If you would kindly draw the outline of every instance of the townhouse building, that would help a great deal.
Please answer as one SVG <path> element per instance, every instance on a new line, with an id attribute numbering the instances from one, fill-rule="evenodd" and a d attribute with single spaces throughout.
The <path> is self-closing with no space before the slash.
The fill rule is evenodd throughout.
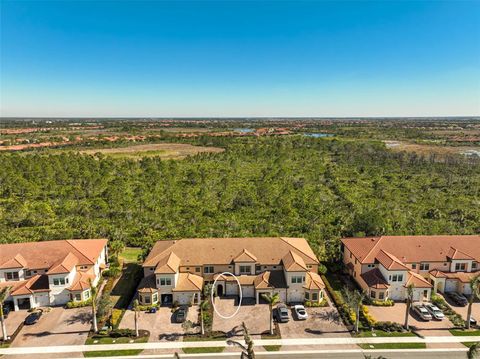
<path id="1" fill-rule="evenodd" d="M 162 304 L 200 304 L 203 287 L 208 283 L 214 284 L 215 293 L 219 296 L 240 296 L 240 290 L 243 298 L 250 298 L 258 303 L 262 301 L 261 294 L 278 292 L 282 302 L 291 303 L 308 301 L 319 302 L 323 299 L 325 286 L 317 272 L 319 261 L 305 239 L 301 238 L 269 237 L 265 238 L 200 238 L 163 241 L 157 242 L 144 262 L 144 277 L 138 289 L 139 300 L 143 305 Z"/>
<path id="2" fill-rule="evenodd" d="M 426 301 L 430 300 L 431 293 L 456 291 L 468 295 L 471 291 L 469 284 L 471 278 L 479 274 L 480 250 L 480 235 L 435 235 L 433 236 L 386 236 L 342 239 L 343 251 L 343 262 L 347 271 L 372 299 L 385 300 L 389 298 L 393 300 L 406 300 L 407 286 L 414 285 L 414 301 Z"/>
<path id="3" fill-rule="evenodd" d="M 0 287 L 10 287 L 10 292 L 7 302 L 11 302 L 15 310 L 49 306 L 56 306 L 63 305 L 70 301 L 83 301 L 90 298 L 90 282 L 96 285 L 100 278 L 102 270 L 106 267 L 107 257 L 107 239 L 78 239 L 4 244 L 0 245 Z"/>

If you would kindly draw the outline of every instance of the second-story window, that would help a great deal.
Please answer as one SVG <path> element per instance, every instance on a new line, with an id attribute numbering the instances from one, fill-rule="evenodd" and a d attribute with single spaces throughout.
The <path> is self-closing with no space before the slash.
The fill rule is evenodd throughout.
<path id="1" fill-rule="evenodd" d="M 303 283 L 305 281 L 305 277 L 303 276 L 292 276 L 291 281 L 292 284 L 298 283 L 299 284 Z"/>
<path id="2" fill-rule="evenodd" d="M 251 274 L 251 266 L 247 265 L 247 266 L 240 265 L 239 268 L 240 274 Z"/>
<path id="3" fill-rule="evenodd" d="M 260 265 L 256 265 L 255 268 L 256 272 L 260 272 L 261 270 L 261 266 Z"/>
<path id="4" fill-rule="evenodd" d="M 171 278 L 160 278 L 160 285 L 163 286 L 170 286 L 171 284 Z"/>
<path id="5" fill-rule="evenodd" d="M 420 263 L 420 270 L 429 270 L 429 263 Z"/>
<path id="6" fill-rule="evenodd" d="M 396 275 L 392 275 L 392 282 L 402 282 L 403 280 L 403 274 L 394 274 Z"/>
<path id="7" fill-rule="evenodd" d="M 477 268 L 477 262 L 472 262 L 472 270 L 476 270 Z"/>
<path id="8" fill-rule="evenodd" d="M 9 281 L 18 281 L 19 279 L 19 273 L 17 272 L 6 272 L 5 275 L 6 280 Z"/>
<path id="9" fill-rule="evenodd" d="M 25 270 L 25 277 L 31 277 L 32 276 L 32 272 L 29 270 Z"/>
<path id="10" fill-rule="evenodd" d="M 66 282 L 65 278 L 54 278 L 53 280 L 53 284 L 57 286 L 60 285 L 65 285 L 66 283 Z"/>
<path id="11" fill-rule="evenodd" d="M 456 271 L 465 271 L 466 269 L 466 263 L 456 263 L 455 268 Z"/>
<path id="12" fill-rule="evenodd" d="M 412 269 L 416 269 L 416 264 L 414 263 L 411 265 Z"/>
<path id="13" fill-rule="evenodd" d="M 204 268 L 204 273 L 206 274 L 210 274 L 214 273 L 214 266 L 207 266 L 205 267 Z"/>

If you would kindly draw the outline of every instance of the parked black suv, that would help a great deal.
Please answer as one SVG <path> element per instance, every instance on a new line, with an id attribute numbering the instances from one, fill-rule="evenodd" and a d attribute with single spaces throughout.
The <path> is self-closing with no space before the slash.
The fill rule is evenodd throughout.
<path id="1" fill-rule="evenodd" d="M 468 300 L 463 295 L 456 292 L 447 292 L 447 296 L 449 297 L 452 302 L 459 306 L 465 306 L 468 304 Z"/>
<path id="2" fill-rule="evenodd" d="M 186 306 L 182 306 L 176 311 L 175 316 L 175 321 L 178 323 L 183 323 L 186 319 L 188 312 L 188 307 Z"/>

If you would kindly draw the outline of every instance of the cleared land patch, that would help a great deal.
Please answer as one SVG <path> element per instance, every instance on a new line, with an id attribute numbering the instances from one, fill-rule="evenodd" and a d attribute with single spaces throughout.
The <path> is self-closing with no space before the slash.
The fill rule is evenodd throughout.
<path id="1" fill-rule="evenodd" d="M 411 143 L 400 141 L 383 141 L 389 149 L 396 151 L 414 152 L 420 155 L 428 155 L 435 154 L 440 156 L 453 155 L 463 155 L 466 153 L 471 153 L 472 155 L 478 153 L 480 154 L 480 147 L 476 146 L 448 146 L 444 145 L 422 144 Z"/>
<path id="2" fill-rule="evenodd" d="M 196 146 L 188 144 L 172 143 L 158 143 L 156 144 L 151 144 L 137 145 L 125 147 L 81 150 L 77 152 L 88 154 L 92 154 L 101 153 L 110 156 L 121 157 L 136 158 L 150 156 L 158 156 L 164 159 L 182 159 L 190 155 L 194 155 L 200 153 L 216 153 L 223 152 L 224 148 L 212 147 L 208 147 Z"/>

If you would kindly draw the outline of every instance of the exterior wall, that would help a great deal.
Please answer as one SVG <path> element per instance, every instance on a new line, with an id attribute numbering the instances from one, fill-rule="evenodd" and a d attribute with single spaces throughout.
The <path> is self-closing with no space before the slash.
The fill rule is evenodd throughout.
<path id="1" fill-rule="evenodd" d="M 139 293 L 138 297 L 139 303 L 139 304 L 144 305 L 154 305 L 158 304 L 160 299 L 160 294 L 157 292 L 153 292 L 155 293 Z M 148 301 L 146 300 L 148 297 Z"/>
<path id="2" fill-rule="evenodd" d="M 351 274 L 357 282 L 358 284 L 361 280 L 361 279 L 360 275 L 364 272 L 362 272 L 363 267 L 361 263 L 357 259 L 348 249 L 345 245 L 344 250 L 343 261 L 345 265 L 345 266 L 349 263 L 350 263 L 354 266 L 354 270 Z M 372 269 L 365 268 L 365 271 Z"/>
<path id="3" fill-rule="evenodd" d="M 305 272 L 286 272 L 284 269 L 284 273 L 287 286 L 286 301 L 287 303 L 296 302 L 304 302 L 304 293 L 305 291 L 303 287 L 305 283 Z M 299 283 L 292 283 L 292 277 L 302 277 L 302 281 Z"/>
<path id="4" fill-rule="evenodd" d="M 458 272 L 471 272 L 472 270 L 472 260 L 453 260 L 451 263 L 450 270 L 451 272 L 455 272 L 457 271 L 455 267 L 456 267 L 456 264 L 464 264 L 466 265 L 466 269 L 464 270 L 458 270 Z"/>
<path id="5" fill-rule="evenodd" d="M 280 298 L 280 302 L 285 303 L 287 303 L 287 289 L 285 288 L 278 288 L 280 289 L 269 290 L 271 289 L 257 290 L 255 292 L 256 303 L 259 304 L 262 297 L 262 294 L 265 294 L 278 293 Z"/>
<path id="6" fill-rule="evenodd" d="M 33 298 L 33 303 L 35 307 L 42 307 L 49 306 L 50 304 L 50 300 L 49 293 L 47 292 L 39 292 L 41 293 L 36 293 L 32 296 Z"/>
<path id="7" fill-rule="evenodd" d="M 155 268 L 156 267 L 143 267 L 144 273 L 144 277 L 146 277 L 150 275 L 154 274 Z"/>
<path id="8" fill-rule="evenodd" d="M 389 298 L 396 300 L 401 300 L 405 299 L 405 286 L 407 279 L 407 270 L 401 271 L 388 271 L 383 265 L 379 265 L 379 269 L 384 277 L 388 282 L 390 286 L 389 291 Z M 403 275 L 402 281 L 398 281 L 394 282 L 392 279 L 394 275 Z"/>
<path id="9" fill-rule="evenodd" d="M 50 303 L 53 305 L 62 305 L 67 303 L 70 299 L 70 293 L 67 288 L 72 284 L 76 274 L 76 267 L 70 273 L 50 275 L 48 275 L 49 284 L 50 292 Z M 54 285 L 54 279 L 65 279 L 65 285 Z"/>
<path id="10" fill-rule="evenodd" d="M 245 298 L 251 298 L 255 297 L 255 295 L 254 286 L 242 286 L 242 296 Z"/>
<path id="11" fill-rule="evenodd" d="M 371 270 L 378 267 L 378 265 L 372 264 L 361 264 L 360 267 L 360 271 L 355 270 L 358 272 L 361 274 L 362 274 Z"/>
<path id="12" fill-rule="evenodd" d="M 18 272 L 19 276 L 18 282 L 25 279 L 25 272 L 23 268 L 16 268 L 14 269 L 4 269 L 0 270 L 0 282 L 4 282 L 7 281 L 5 272 L 6 273 L 9 272 Z M 14 282 L 13 280 L 12 282 Z"/>
<path id="13" fill-rule="evenodd" d="M 174 274 L 156 274 L 156 287 L 158 288 L 158 292 L 161 294 L 168 294 L 172 293 L 172 289 L 176 286 L 178 278 L 178 273 Z M 162 286 L 161 283 L 161 279 L 163 278 L 172 280 L 171 281 L 171 285 L 166 285 Z"/>
<path id="14" fill-rule="evenodd" d="M 230 272 L 233 273 L 234 269 L 233 265 L 212 265 L 214 264 L 209 265 L 207 264 L 202 267 L 202 273 L 197 273 L 195 274 L 203 276 L 204 280 L 207 281 L 213 281 L 214 279 L 215 274 L 226 272 Z M 212 273 L 204 273 L 204 268 L 208 266 L 213 266 L 214 272 Z"/>
<path id="15" fill-rule="evenodd" d="M 249 266 L 250 268 L 250 274 L 255 274 L 255 263 L 254 263 L 236 262 L 234 266 L 235 267 L 234 272 L 235 275 L 240 275 L 240 266 Z"/>
<path id="16" fill-rule="evenodd" d="M 305 290 L 304 293 L 304 299 L 309 301 L 312 302 L 317 303 L 321 302 L 324 297 L 324 293 L 323 290 Z M 317 297 L 316 299 L 312 298 L 314 297 L 315 294 Z"/>

